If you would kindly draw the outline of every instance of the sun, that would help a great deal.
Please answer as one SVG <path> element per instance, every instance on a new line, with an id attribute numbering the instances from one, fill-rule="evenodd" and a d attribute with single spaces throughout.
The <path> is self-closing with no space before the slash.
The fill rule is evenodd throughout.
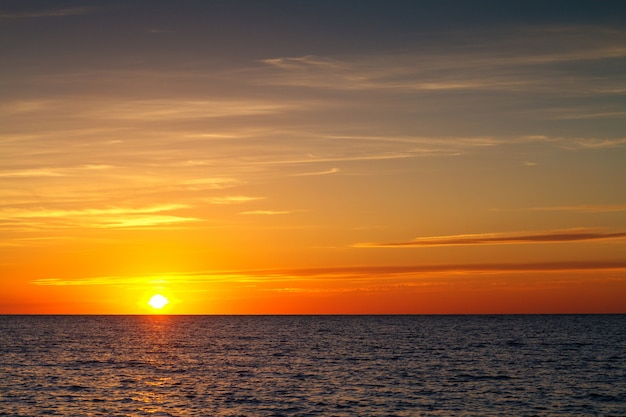
<path id="1" fill-rule="evenodd" d="M 161 309 L 170 302 L 167 298 L 160 294 L 155 294 L 157 295 L 152 296 L 148 303 L 152 308 L 157 309 Z"/>

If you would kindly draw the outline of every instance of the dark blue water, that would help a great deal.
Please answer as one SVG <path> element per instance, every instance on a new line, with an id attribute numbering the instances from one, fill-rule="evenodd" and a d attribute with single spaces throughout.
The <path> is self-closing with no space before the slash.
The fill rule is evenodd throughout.
<path id="1" fill-rule="evenodd" d="M 456 416 L 626 416 L 626 315 L 569 316 L 0 316 L 0 416 Z"/>

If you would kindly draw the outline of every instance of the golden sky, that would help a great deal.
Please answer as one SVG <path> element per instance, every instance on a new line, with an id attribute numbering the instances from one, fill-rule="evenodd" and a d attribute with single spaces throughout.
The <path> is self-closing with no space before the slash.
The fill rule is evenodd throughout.
<path id="1" fill-rule="evenodd" d="M 626 6 L 609 2 L 484 2 L 479 7 L 462 1 L 265 1 L 70 0 L 64 1 L 4 1 L 0 10 L 0 314 L 137 314 L 149 312 L 148 300 L 158 292 L 170 300 L 163 312 L 175 314 L 626 313 Z"/>

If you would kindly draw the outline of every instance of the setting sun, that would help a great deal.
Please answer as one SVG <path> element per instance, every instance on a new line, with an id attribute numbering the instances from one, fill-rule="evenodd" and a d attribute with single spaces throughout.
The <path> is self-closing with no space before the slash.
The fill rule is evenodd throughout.
<path id="1" fill-rule="evenodd" d="M 169 303 L 168 299 L 162 295 L 158 294 L 156 294 L 150 299 L 148 303 L 152 308 L 156 309 L 160 309 L 162 308 Z"/>

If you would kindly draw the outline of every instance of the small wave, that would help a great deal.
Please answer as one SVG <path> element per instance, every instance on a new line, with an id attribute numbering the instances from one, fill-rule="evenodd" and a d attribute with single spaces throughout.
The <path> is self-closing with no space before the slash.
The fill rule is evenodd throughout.
<path id="1" fill-rule="evenodd" d="M 508 375 L 481 375 L 463 374 L 459 374 L 455 379 L 466 381 L 481 381 L 496 380 L 494 381 L 501 380 L 510 380 L 515 378 Z"/>
<path id="2" fill-rule="evenodd" d="M 622 403 L 626 402 L 626 397 L 620 397 L 612 395 L 604 394 L 590 393 L 588 396 L 591 400 L 601 402 L 613 402 Z"/>
<path id="3" fill-rule="evenodd" d="M 84 391 L 88 391 L 90 388 L 85 386 L 79 385 L 71 385 L 66 387 L 67 390 L 74 392 Z"/>

